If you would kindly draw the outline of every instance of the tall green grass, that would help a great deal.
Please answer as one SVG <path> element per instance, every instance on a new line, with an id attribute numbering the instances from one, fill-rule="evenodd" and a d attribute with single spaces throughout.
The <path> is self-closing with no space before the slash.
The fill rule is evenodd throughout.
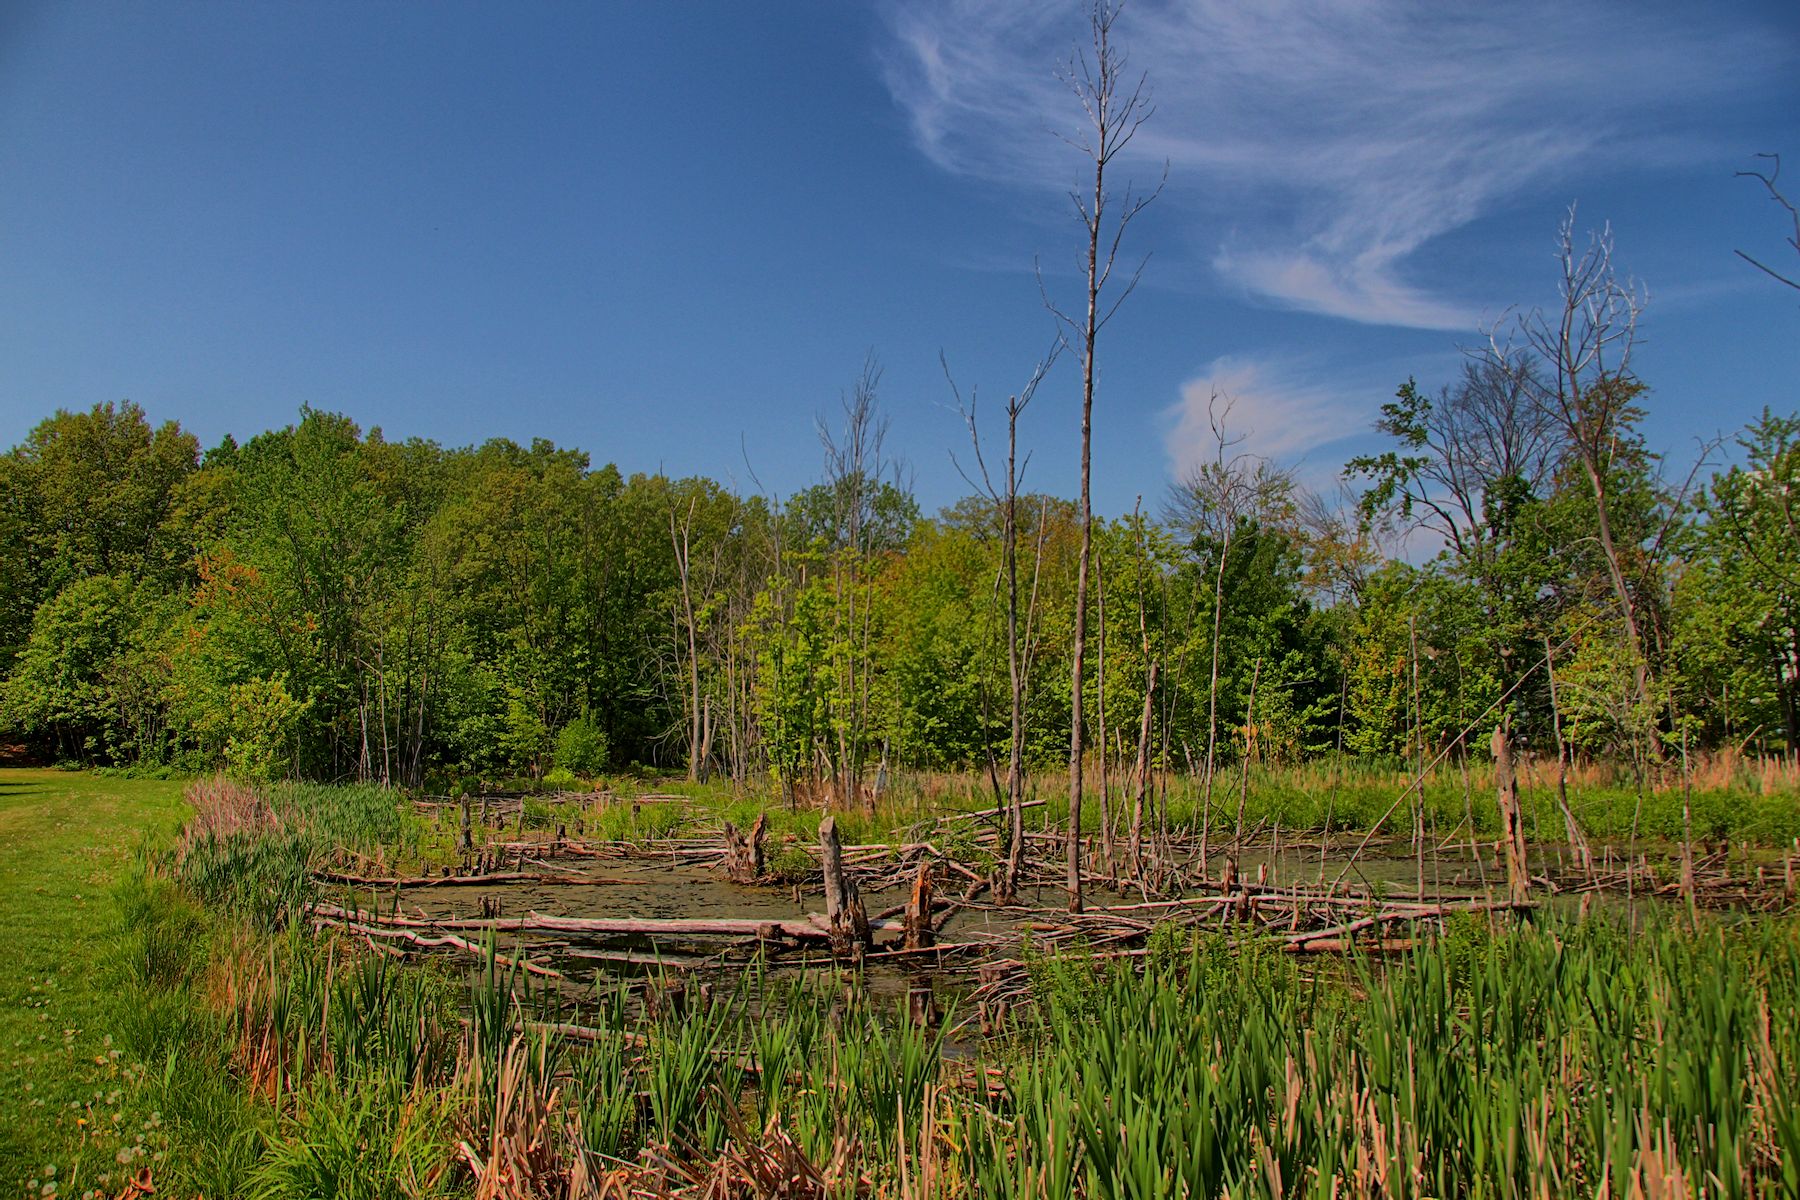
<path id="1" fill-rule="evenodd" d="M 1117 965 L 1078 977 L 1069 963 L 1047 975 L 1038 1053 L 1013 1068 L 1001 1110 L 967 1109 L 967 1171 L 982 1195 L 1122 1197 L 1339 1195 L 1513 1197 L 1642 1193 L 1656 1181 L 1686 1180 L 1669 1195 L 1755 1196 L 1792 1194 L 1800 1042 L 1791 1014 L 1800 998 L 1800 944 L 1791 923 L 1697 932 L 1669 925 L 1637 930 L 1594 923 L 1432 944 L 1390 967 L 1359 961 L 1342 987 L 1306 982 L 1294 967 L 1200 940 L 1183 962 L 1155 962 L 1144 976 Z"/>
<path id="2" fill-rule="evenodd" d="M 317 891 L 310 874 L 350 854 L 396 872 L 421 861 L 429 850 L 447 846 L 447 835 L 433 823 L 416 815 L 400 793 L 372 786 L 287 783 L 254 788 L 220 779 L 194 783 L 187 792 L 197 814 L 167 861 L 176 878 L 205 904 L 249 916 L 262 929 L 273 929 Z"/>

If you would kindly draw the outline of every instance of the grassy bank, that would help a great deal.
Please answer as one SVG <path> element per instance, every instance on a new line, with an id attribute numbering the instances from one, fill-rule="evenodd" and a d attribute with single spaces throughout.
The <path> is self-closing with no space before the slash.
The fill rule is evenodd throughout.
<path id="1" fill-rule="evenodd" d="M 144 1133 L 152 1140 L 151 1110 L 139 1111 L 125 1104 L 133 1090 L 110 1024 L 116 1015 L 109 961 L 119 933 L 112 888 L 133 870 L 133 853 L 145 838 L 170 839 L 187 811 L 178 781 L 103 779 L 57 770 L 0 770 L 0 929 L 5 930 L 8 968 L 0 973 L 0 1155 L 0 1193 L 17 1196 L 35 1178 L 34 1195 L 54 1182 L 54 1194 L 79 1195 L 67 1181 L 96 1176 L 95 1168 Z M 96 1128 L 120 1131 L 119 1138 L 96 1139 Z"/>

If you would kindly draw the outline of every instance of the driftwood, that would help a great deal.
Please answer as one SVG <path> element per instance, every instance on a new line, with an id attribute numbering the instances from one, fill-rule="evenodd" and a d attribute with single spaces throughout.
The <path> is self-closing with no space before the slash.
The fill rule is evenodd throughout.
<path id="1" fill-rule="evenodd" d="M 452 886 L 479 886 L 497 884 L 532 883 L 563 885 L 630 885 L 641 881 L 621 878 L 520 871 L 437 876 L 387 877 L 366 876 L 327 871 L 313 871 L 312 878 L 317 881 L 330 884 L 360 887 L 401 889 Z"/>
<path id="2" fill-rule="evenodd" d="M 313 907 L 313 919 L 334 923 L 352 922 L 390 929 L 469 932 L 546 933 L 603 937 L 658 937 L 695 940 L 722 939 L 754 941 L 784 939 L 795 941 L 827 942 L 830 938 L 830 924 L 823 918 L 816 920 L 741 918 L 580 918 L 531 913 L 523 917 L 475 918 L 433 918 L 375 914 L 322 903 Z M 900 932 L 899 922 L 886 921 L 867 926 L 872 932 Z"/>
<path id="3" fill-rule="evenodd" d="M 418 948 L 429 949 L 448 947 L 485 958 L 487 951 L 482 947 L 451 933 L 443 933 L 433 936 L 408 929 L 385 928 L 378 922 L 332 917 L 314 914 L 314 926 L 332 925 L 366 937 L 401 941 Z M 551 978 L 563 978 L 563 973 L 525 958 L 515 958 L 495 952 L 494 961 L 502 966 L 520 968 L 531 974 Z"/>
<path id="4" fill-rule="evenodd" d="M 992 818 L 1006 815 L 1010 811 L 1009 807 L 1000 807 L 990 809 L 950 814 L 939 818 L 939 824 L 965 820 L 974 820 Z M 1021 810 L 1033 809 L 1043 807 L 1046 802 L 1042 800 L 1026 801 L 1019 806 Z"/>

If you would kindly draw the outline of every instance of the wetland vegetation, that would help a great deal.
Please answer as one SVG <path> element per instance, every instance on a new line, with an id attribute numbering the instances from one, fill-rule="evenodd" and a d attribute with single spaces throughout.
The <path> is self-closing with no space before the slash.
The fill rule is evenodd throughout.
<path id="1" fill-rule="evenodd" d="M 9 1148 L 7 1168 L 44 1195 L 127 1195 L 134 1179 L 174 1195 L 792 1196 L 1791 1195 L 1800 1116 L 1789 1082 L 1799 1069 L 1800 934 L 1790 917 L 1748 911 L 1791 906 L 1781 846 L 1753 828 L 1759 792 L 1740 779 L 1715 802 L 1731 851 L 1711 865 L 1740 886 L 1700 913 L 1645 893 L 1679 888 L 1679 825 L 1639 820 L 1650 869 L 1630 901 L 1614 882 L 1590 907 L 1534 889 L 1534 908 L 1445 907 L 1502 891 L 1488 817 L 1478 833 L 1495 875 L 1483 884 L 1463 851 L 1431 845 L 1432 907 L 1321 950 L 1289 933 L 1290 922 L 1314 921 L 1320 851 L 1335 875 L 1372 821 L 1345 816 L 1342 836 L 1275 853 L 1307 776 L 1255 780 L 1239 855 L 1275 866 L 1269 886 L 1239 885 L 1251 907 L 1158 908 L 1100 885 L 1076 926 L 1053 880 L 1002 907 L 962 891 L 970 910 L 943 914 L 932 954 L 904 955 L 882 934 L 845 956 L 820 941 L 528 932 L 505 923 L 532 913 L 630 912 L 651 879 L 676 881 L 648 911 L 708 915 L 728 901 L 754 912 L 817 907 L 819 817 L 678 779 L 581 792 L 476 799 L 465 845 L 461 806 L 367 786 L 146 782 L 52 772 L 6 773 L 8 797 L 33 797 L 39 822 L 79 795 L 93 814 L 64 854 L 104 827 L 120 847 L 152 834 L 135 858 L 119 851 L 97 933 L 70 946 L 45 937 L 8 1019 L 14 1059 L 33 1086 L 2 1101 L 30 1123 Z M 922 837 L 941 878 L 994 863 L 999 814 L 965 818 L 992 798 L 930 778 L 895 780 L 890 807 L 845 820 L 845 854 L 873 909 L 885 877 L 908 879 Z M 1373 879 L 1342 884 L 1343 903 L 1412 904 L 1413 843 L 1366 847 Z M 752 886 L 723 879 L 721 825 L 769 812 L 767 878 Z M 328 918 L 347 907 L 368 919 L 456 915 L 465 946 L 396 943 Z M 1464 815 L 1455 773 L 1423 790 L 1449 829 Z M 1203 901 L 1234 894 L 1190 868 L 1160 894 Z M 6 898 L 16 915 L 30 910 L 37 871 L 15 871 Z M 1581 891 L 1578 868 L 1544 855 L 1545 882 Z M 1406 779 L 1367 777 L 1368 813 Z M 75 1024 L 81 1028 L 33 1043 L 39 1015 Z M 1035 828 L 1065 819 L 1050 805 L 1029 811 Z M 923 1020 L 909 1002 L 920 985 L 932 990 Z"/>

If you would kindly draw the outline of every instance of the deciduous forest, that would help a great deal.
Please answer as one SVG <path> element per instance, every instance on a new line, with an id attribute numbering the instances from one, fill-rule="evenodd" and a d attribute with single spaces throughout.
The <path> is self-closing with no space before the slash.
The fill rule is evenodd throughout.
<path id="1" fill-rule="evenodd" d="M 648 767 L 778 789 L 785 799 L 853 798 L 890 770 L 1006 772 L 1011 731 L 1006 555 L 1014 554 L 1025 766 L 1045 768 L 1066 755 L 1079 512 L 1063 497 L 980 493 L 928 515 L 880 460 L 876 370 L 856 384 L 819 481 L 788 496 L 744 495 L 712 480 L 636 473 L 545 441 L 454 448 L 359 427 L 351 416 L 307 409 L 289 427 L 210 447 L 128 402 L 50 415 L 1 460 L 3 723 L 12 738 L 45 760 L 431 786 Z M 1583 394 L 1604 400 L 1568 428 L 1551 411 L 1554 366 L 1522 355 L 1475 361 L 1448 383 L 1406 381 L 1380 419 L 1392 449 L 1348 464 L 1349 503 L 1304 491 L 1270 464 L 1234 457 L 1223 404 L 1219 459 L 1138 511 L 1096 520 L 1085 704 L 1091 750 L 1114 766 L 1201 775 L 1244 758 L 1277 765 L 1335 753 L 1389 760 L 1458 756 L 1505 711 L 1520 739 L 1541 753 L 1607 757 L 1645 771 L 1699 752 L 1791 754 L 1800 743 L 1800 416 L 1768 413 L 1696 464 L 1664 460 L 1638 432 L 1649 383 L 1626 374 L 1595 379 Z"/>

